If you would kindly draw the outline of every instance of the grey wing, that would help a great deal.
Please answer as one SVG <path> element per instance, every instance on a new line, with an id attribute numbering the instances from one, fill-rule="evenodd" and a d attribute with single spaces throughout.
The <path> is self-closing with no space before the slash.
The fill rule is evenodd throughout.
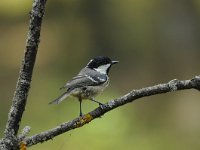
<path id="1" fill-rule="evenodd" d="M 103 75 L 101 77 L 101 75 L 97 77 L 95 75 L 91 76 L 85 75 L 78 75 L 75 77 L 71 79 L 73 80 L 68 81 L 63 88 L 67 88 L 68 90 L 71 89 L 71 90 L 75 88 L 89 86 L 94 86 L 99 85 L 106 82 L 107 80 L 107 76 Z"/>
<path id="2" fill-rule="evenodd" d="M 76 76 L 69 81 L 62 87 L 61 86 L 60 90 L 65 88 L 69 88 L 70 85 L 73 80 L 77 80 L 83 78 L 85 76 L 83 75 L 78 75 Z"/>

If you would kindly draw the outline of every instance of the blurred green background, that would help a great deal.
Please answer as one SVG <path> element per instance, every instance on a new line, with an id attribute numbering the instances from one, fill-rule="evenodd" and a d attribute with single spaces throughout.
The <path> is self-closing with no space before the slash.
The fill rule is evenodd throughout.
<path id="1" fill-rule="evenodd" d="M 58 0 L 54 1 L 48 0 L 47 3 L 46 14 L 42 26 L 41 40 L 33 75 L 32 83 L 25 112 L 21 124 L 21 128 L 27 125 L 31 126 L 31 131 L 30 135 L 52 128 L 59 124 L 70 120 L 78 116 L 79 112 L 79 103 L 72 98 L 65 101 L 59 105 L 53 105 L 49 106 L 48 102 L 60 95 L 59 89 L 65 82 L 73 77 L 92 58 L 98 55 L 105 55 L 121 62 L 111 69 L 110 76 L 111 81 L 109 86 L 102 95 L 98 96 L 97 99 L 103 102 L 116 98 L 125 94 L 130 90 L 165 82 L 175 78 L 182 79 L 188 79 L 200 74 L 199 66 L 200 62 L 200 0 L 194 0 L 101 0 L 97 1 L 91 0 Z M 183 91 L 143 98 L 135 102 L 114 110 L 108 113 L 102 117 L 83 127 L 66 133 L 59 136 L 50 141 L 28 148 L 31 150 L 63 150 L 67 149 L 80 150 L 98 150 L 102 149 L 109 150 L 120 150 L 125 148 L 128 150 L 200 150 L 200 92 L 193 90 Z M 28 14 L 31 8 L 32 1 L 24 0 L 1 0 L 0 7 L 0 92 L 0 137 L 3 137 L 3 132 L 15 87 L 18 74 L 24 52 L 26 36 L 28 29 L 29 16 Z M 98 106 L 90 101 L 84 101 L 83 106 L 84 113 L 91 111 Z"/>

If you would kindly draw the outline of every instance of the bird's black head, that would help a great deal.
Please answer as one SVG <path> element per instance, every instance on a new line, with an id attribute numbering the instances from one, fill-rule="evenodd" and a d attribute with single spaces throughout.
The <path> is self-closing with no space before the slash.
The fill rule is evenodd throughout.
<path id="1" fill-rule="evenodd" d="M 108 73 L 111 66 L 114 64 L 118 63 L 118 61 L 112 61 L 109 57 L 103 56 L 100 56 L 96 57 L 91 60 L 90 61 L 87 65 L 88 68 L 93 69 L 102 73 Z"/>

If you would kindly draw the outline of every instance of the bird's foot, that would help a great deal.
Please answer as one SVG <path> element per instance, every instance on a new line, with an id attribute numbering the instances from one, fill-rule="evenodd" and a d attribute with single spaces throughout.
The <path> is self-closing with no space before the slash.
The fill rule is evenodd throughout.
<path id="1" fill-rule="evenodd" d="M 81 112 L 80 111 L 79 117 L 83 117 L 83 113 Z"/>

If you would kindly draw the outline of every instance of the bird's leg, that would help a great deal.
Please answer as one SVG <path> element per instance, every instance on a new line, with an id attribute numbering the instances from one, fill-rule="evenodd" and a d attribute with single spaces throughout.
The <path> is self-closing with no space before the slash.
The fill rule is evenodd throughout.
<path id="1" fill-rule="evenodd" d="M 99 106 L 103 105 L 103 104 L 99 102 L 92 98 L 90 99 L 88 99 L 99 104 Z"/>
<path id="2" fill-rule="evenodd" d="M 82 117 L 83 116 L 82 109 L 82 100 L 83 99 L 79 98 L 80 106 L 80 115 L 78 116 Z"/>

